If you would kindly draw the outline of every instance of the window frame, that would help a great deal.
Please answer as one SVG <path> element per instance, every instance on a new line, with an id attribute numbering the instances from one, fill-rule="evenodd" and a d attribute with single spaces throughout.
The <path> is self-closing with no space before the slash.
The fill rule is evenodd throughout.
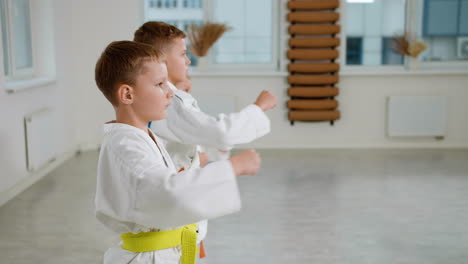
<path id="1" fill-rule="evenodd" d="M 419 57 L 415 59 L 412 59 L 410 63 L 413 69 L 432 71 L 440 70 L 447 71 L 460 71 L 460 68 L 468 69 L 468 59 L 462 60 L 431 61 L 421 61 Z M 414 37 L 418 39 L 422 39 L 423 31 L 423 24 L 425 19 L 423 10 L 424 0 L 417 0 L 415 1 L 411 1 L 410 10 L 412 14 L 411 21 L 413 26 L 410 28 L 411 32 L 415 32 Z M 468 70 L 464 71 L 468 72 Z"/>
<path id="2" fill-rule="evenodd" d="M 3 53 L 3 41 L 0 41 L 0 60 L 3 60 L 0 64 L 0 85 L 5 93 L 10 94 L 14 94 L 21 92 L 28 91 L 29 89 L 43 87 L 52 84 L 56 82 L 56 52 L 55 48 L 54 11 L 54 6 L 52 1 L 44 0 L 29 0 L 29 14 L 31 34 L 31 41 L 33 69 L 30 74 L 24 71 L 20 74 L 13 77 L 7 77 L 4 72 Z M 3 0 L 8 2 L 15 0 Z M 8 12 L 12 12 L 10 8 Z"/>
<path id="3" fill-rule="evenodd" d="M 464 69 L 468 69 L 468 60 L 456 61 L 421 61 L 420 58 L 412 58 L 404 55 L 404 63 L 398 66 L 392 65 L 375 65 L 371 66 L 361 65 L 346 65 L 346 25 L 341 22 L 346 20 L 346 5 L 348 4 L 346 0 L 340 0 L 340 8 L 339 8 L 341 16 L 340 21 L 341 28 L 340 38 L 341 42 L 340 49 L 340 63 L 341 69 L 340 73 L 349 74 L 358 74 L 367 73 L 374 74 L 387 73 L 391 74 L 400 73 L 438 72 L 468 72 L 468 70 L 461 70 Z M 424 15 L 424 10 L 421 8 L 425 0 L 406 0 L 405 13 L 405 27 L 406 31 L 409 35 L 410 40 L 422 39 Z"/>
<path id="4" fill-rule="evenodd" d="M 216 42 L 206 57 L 206 72 L 211 72 L 242 71 L 249 72 L 253 71 L 264 72 L 276 72 L 280 71 L 280 65 L 282 64 L 280 60 L 280 32 L 280 12 L 284 9 L 277 5 L 275 0 L 272 0 L 272 21 L 271 25 L 272 35 L 272 49 L 271 53 L 272 59 L 270 63 L 215 63 L 213 51 L 216 47 Z M 202 10 L 202 18 L 203 22 L 211 21 L 214 16 L 214 0 L 202 0 L 203 7 Z M 147 11 L 149 0 L 141 0 L 141 3 L 143 11 L 143 19 L 142 17 L 143 24 L 147 20 L 149 12 Z M 201 72 L 197 68 L 197 66 L 190 66 L 194 73 Z M 167 20 L 170 16 L 163 16 L 160 20 Z M 181 20 L 172 18 L 169 20 Z"/>
<path id="5" fill-rule="evenodd" d="M 287 66 L 289 61 L 286 55 L 289 37 L 288 30 L 289 22 L 285 19 L 288 11 L 287 4 L 288 0 L 273 1 L 272 27 L 272 63 L 266 67 L 261 64 L 218 64 L 213 62 L 213 55 L 211 51 L 208 55 L 207 70 L 204 72 L 197 71 L 195 66 L 191 66 L 193 75 L 227 74 L 231 73 L 235 75 L 244 73 L 250 75 L 254 73 L 261 75 L 264 73 L 271 73 L 280 75 L 284 75 L 287 71 Z M 460 61 L 420 61 L 420 58 L 411 58 L 405 55 L 403 65 L 346 65 L 346 25 L 342 22 L 346 20 L 346 5 L 348 4 L 346 0 L 340 0 L 340 6 L 338 10 L 341 16 L 338 23 L 341 27 L 341 31 L 338 36 L 341 42 L 339 49 L 340 56 L 337 62 L 341 65 L 340 74 L 348 75 L 359 74 L 357 75 L 367 74 L 371 75 L 376 74 L 406 74 L 426 72 L 451 72 L 458 73 L 468 71 L 462 69 L 468 69 L 468 60 Z M 424 0 L 406 0 L 405 5 L 405 29 L 408 34 L 410 39 L 421 39 L 423 29 L 422 24 L 424 20 L 422 6 Z M 203 22 L 211 18 L 213 13 L 212 0 L 203 0 Z M 143 24 L 146 20 L 147 16 L 146 5 L 147 0 L 141 0 L 142 17 L 141 20 Z"/>
<path id="6" fill-rule="evenodd" d="M 341 26 L 341 31 L 339 35 L 340 39 L 340 46 L 339 50 L 340 54 L 339 60 L 341 72 L 350 73 L 359 73 L 364 72 L 375 73 L 379 73 L 392 72 L 390 73 L 406 72 L 410 67 L 410 63 L 408 57 L 406 56 L 403 57 L 403 64 L 399 65 L 350 65 L 346 64 L 347 50 L 347 44 L 346 23 L 342 23 L 346 20 L 347 12 L 346 14 L 347 0 L 340 0 L 340 5 L 339 9 L 340 15 L 339 25 Z M 409 33 L 409 25 L 408 21 L 409 11 L 409 3 L 413 0 L 405 0 L 405 30 Z"/>
<path id="7" fill-rule="evenodd" d="M 33 31 L 33 16 L 31 10 L 32 5 L 30 0 L 28 1 L 29 9 L 29 13 L 31 46 L 31 62 L 32 66 L 22 69 L 16 69 L 16 56 L 15 33 L 13 29 L 14 28 L 13 11 L 14 13 L 12 0 L 1 0 L 5 2 L 6 15 L 5 19 L 6 23 L 6 41 L 9 54 L 7 56 L 9 69 L 10 71 L 7 76 L 4 71 L 3 59 L 5 55 L 3 52 L 3 40 L 0 44 L 2 60 L 2 74 L 7 82 L 19 80 L 24 80 L 33 79 L 37 73 L 36 66 L 36 58 L 35 41 Z"/>

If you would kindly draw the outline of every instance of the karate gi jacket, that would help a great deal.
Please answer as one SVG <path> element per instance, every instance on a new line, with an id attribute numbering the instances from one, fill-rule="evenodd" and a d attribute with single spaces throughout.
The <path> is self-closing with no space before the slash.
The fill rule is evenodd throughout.
<path id="1" fill-rule="evenodd" d="M 231 163 L 227 160 L 210 163 L 203 168 L 190 169 L 177 173 L 176 169 L 160 138 L 154 135 L 156 142 L 145 131 L 129 125 L 118 123 L 104 124 L 104 138 L 101 147 L 98 165 L 95 204 L 96 216 L 98 220 L 112 230 L 118 233 L 149 231 L 156 230 L 171 230 L 206 219 L 211 219 L 239 211 L 241 207 L 241 202 L 236 179 Z M 106 253 L 104 263 L 157 263 L 153 260 L 171 256 L 175 259 L 181 255 L 178 248 L 139 253 L 128 252 L 120 248 L 111 248 Z M 124 260 L 136 260 L 131 262 L 124 262 Z"/>

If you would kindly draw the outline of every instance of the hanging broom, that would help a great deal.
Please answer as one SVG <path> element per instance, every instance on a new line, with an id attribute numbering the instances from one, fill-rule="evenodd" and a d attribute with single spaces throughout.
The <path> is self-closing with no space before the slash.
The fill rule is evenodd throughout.
<path id="1" fill-rule="evenodd" d="M 407 36 L 403 35 L 404 36 L 396 36 L 392 38 L 393 42 L 393 44 L 392 49 L 397 53 L 403 55 L 410 56 L 414 58 L 415 58 L 421 53 L 425 50 L 427 49 L 427 45 L 423 42 L 419 41 L 415 41 L 410 43 Z"/>
<path id="2" fill-rule="evenodd" d="M 190 42 L 192 53 L 198 56 L 202 57 L 207 55 L 208 51 L 214 44 L 223 34 L 232 29 L 226 25 L 222 24 L 208 22 L 201 25 L 192 24 L 189 29 L 188 36 Z"/>

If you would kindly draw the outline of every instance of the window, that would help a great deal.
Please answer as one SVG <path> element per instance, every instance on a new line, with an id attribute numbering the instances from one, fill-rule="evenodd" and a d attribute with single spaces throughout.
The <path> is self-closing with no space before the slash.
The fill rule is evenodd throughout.
<path id="1" fill-rule="evenodd" d="M 3 58 L 4 72 L 5 75 L 8 75 L 10 71 L 10 67 L 9 63 L 10 59 L 9 58 L 8 37 L 6 13 L 7 9 L 5 1 L 0 1 L 0 19 L 2 35 Z"/>
<path id="2" fill-rule="evenodd" d="M 341 19 L 343 46 L 342 63 L 352 69 L 370 68 L 380 70 L 396 70 L 415 69 L 418 59 L 431 64 L 438 61 L 447 62 L 458 61 L 451 64 L 457 67 L 462 63 L 468 64 L 468 0 L 341 0 Z M 279 62 L 283 65 L 286 61 L 283 50 L 279 50 L 279 45 L 285 45 L 288 36 L 284 29 L 279 27 L 281 23 L 288 24 L 278 13 L 287 11 L 287 0 L 142 0 L 145 4 L 145 20 L 156 20 L 168 22 L 186 31 L 190 24 L 210 21 L 228 24 L 233 30 L 225 33 L 210 51 L 208 57 L 208 69 L 277 70 Z M 410 41 L 419 40 L 427 44 L 428 48 L 416 59 L 401 55 L 394 51 L 394 38 L 405 35 Z M 197 64 L 197 57 L 189 54 L 193 66 Z M 421 63 L 424 69 L 427 63 Z"/>
<path id="3" fill-rule="evenodd" d="M 31 26 L 30 5 L 29 0 L 1 0 L 0 5 L 2 32 L 3 62 L 4 74 L 7 79 L 21 79 L 33 77 L 34 70 L 33 51 L 32 47 Z"/>
<path id="4" fill-rule="evenodd" d="M 421 32 L 423 41 L 428 44 L 428 50 L 422 54 L 422 61 L 426 61 L 430 62 L 437 61 L 453 61 L 468 60 L 468 0 L 423 0 L 419 8 L 423 10 Z"/>
<path id="5" fill-rule="evenodd" d="M 0 53 L 2 62 L 0 72 L 0 86 L 8 93 L 14 93 L 18 91 L 53 83 L 55 79 L 56 70 L 55 63 L 54 21 L 53 17 L 54 13 L 54 2 L 49 0 L 0 0 L 0 20 L 1 32 Z"/>
<path id="6" fill-rule="evenodd" d="M 408 65 L 410 70 L 418 67 L 413 67 L 421 60 L 422 69 L 457 69 L 467 65 L 468 59 L 468 0 L 355 0 L 341 0 L 345 4 L 343 10 L 345 19 L 341 23 L 344 28 L 344 35 L 346 46 L 345 64 L 351 66 L 386 66 L 390 65 L 397 66 Z M 427 49 L 416 58 L 405 57 L 393 51 L 393 37 L 405 35 L 409 41 L 422 41 L 427 45 Z"/>
<path id="7" fill-rule="evenodd" d="M 200 24 L 204 21 L 209 21 L 226 24 L 233 29 L 224 34 L 211 49 L 208 55 L 208 67 L 217 69 L 248 68 L 276 70 L 278 57 L 277 44 L 277 33 L 278 29 L 272 21 L 277 21 L 276 13 L 277 9 L 274 0 L 204 0 L 144 0 L 145 21 L 156 20 L 172 24 L 183 30 L 187 31 L 189 25 L 195 23 Z M 197 57 L 189 54 L 192 62 L 192 66 L 197 65 Z"/>
<path id="8" fill-rule="evenodd" d="M 405 0 L 354 1 L 346 0 L 345 14 L 346 60 L 346 65 L 366 65 L 370 66 L 385 65 L 402 65 L 404 62 L 403 56 L 394 52 L 392 48 L 392 38 L 398 35 L 403 35 L 405 32 Z"/>

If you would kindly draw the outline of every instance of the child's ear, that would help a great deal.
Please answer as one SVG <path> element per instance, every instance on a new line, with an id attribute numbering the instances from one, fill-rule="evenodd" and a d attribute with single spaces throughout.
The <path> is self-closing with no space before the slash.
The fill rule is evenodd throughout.
<path id="1" fill-rule="evenodd" d="M 129 86 L 130 85 L 122 84 L 124 85 L 120 85 L 117 92 L 118 100 L 123 104 L 127 105 L 132 103 L 134 98 L 134 92 L 133 87 Z"/>

